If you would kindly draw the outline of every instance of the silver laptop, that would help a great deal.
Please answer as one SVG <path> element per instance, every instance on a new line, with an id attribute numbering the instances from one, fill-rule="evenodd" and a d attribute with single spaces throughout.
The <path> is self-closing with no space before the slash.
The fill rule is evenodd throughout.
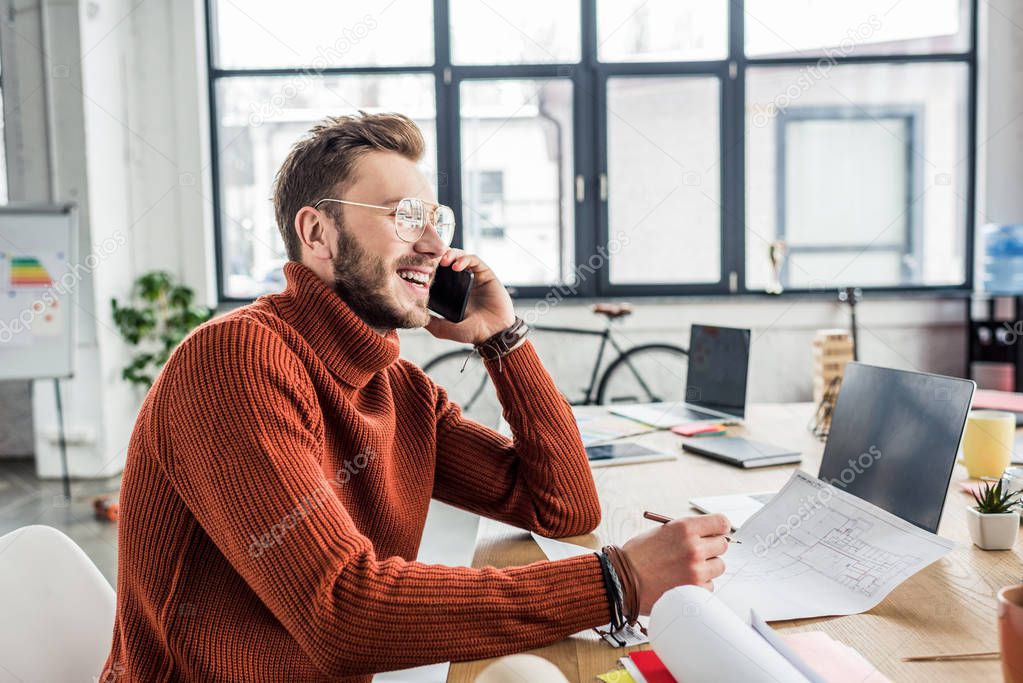
<path id="1" fill-rule="evenodd" d="M 751 330 L 694 324 L 691 329 L 690 347 L 688 352 L 686 382 L 683 401 L 614 406 L 609 409 L 612 413 L 659 428 L 668 428 L 678 425 L 697 422 L 739 424 L 745 419 L 750 348 Z"/>
<path id="2" fill-rule="evenodd" d="M 850 363 L 846 367 L 818 477 L 925 530 L 936 533 L 975 387 L 971 380 Z M 725 514 L 734 528 L 739 528 L 769 500 L 776 492 L 760 492 L 751 494 L 712 496 L 690 499 L 690 505 L 701 512 Z"/>

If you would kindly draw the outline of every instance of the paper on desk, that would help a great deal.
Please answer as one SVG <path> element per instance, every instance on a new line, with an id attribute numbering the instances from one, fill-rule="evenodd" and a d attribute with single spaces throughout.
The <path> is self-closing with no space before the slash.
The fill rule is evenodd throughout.
<path id="1" fill-rule="evenodd" d="M 576 421 L 584 447 L 629 436 L 638 435 L 654 430 L 655 428 L 621 417 L 608 413 L 575 415 Z"/>
<path id="2" fill-rule="evenodd" d="M 861 613 L 874 607 L 902 582 L 949 552 L 955 543 L 925 531 L 873 505 L 801 471 L 796 471 L 782 490 L 742 526 L 725 556 L 726 573 L 715 581 L 716 595 L 739 615 L 746 615 L 754 608 L 766 621 Z"/>
<path id="3" fill-rule="evenodd" d="M 544 553 L 547 558 L 552 561 L 561 560 L 588 554 L 592 554 L 596 550 L 578 545 L 544 537 L 532 531 L 531 536 Z"/>
<path id="4" fill-rule="evenodd" d="M 648 629 L 653 648 L 671 674 L 681 683 L 716 683 L 720 681 L 770 681 L 778 683 L 807 683 L 808 679 L 791 663 L 709 591 L 695 586 L 681 586 L 668 591 L 654 604 Z"/>
<path id="5" fill-rule="evenodd" d="M 541 536 L 531 531 L 532 538 L 539 546 L 549 560 L 555 561 L 594 553 L 593 549 Z M 613 643 L 604 638 L 605 642 L 614 646 L 621 647 L 642 644 L 648 642 L 648 638 L 638 629 L 627 627 L 615 635 L 622 642 Z M 572 636 L 591 640 L 600 640 L 601 636 L 593 628 L 576 634 Z M 641 617 L 638 622 L 642 627 L 647 627 L 649 621 L 647 617 Z M 601 627 L 601 631 L 606 631 L 610 628 L 610 624 Z"/>

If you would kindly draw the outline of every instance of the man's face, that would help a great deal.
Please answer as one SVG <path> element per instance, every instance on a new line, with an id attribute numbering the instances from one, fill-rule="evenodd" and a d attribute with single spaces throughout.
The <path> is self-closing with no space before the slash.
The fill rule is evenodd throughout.
<path id="1" fill-rule="evenodd" d="M 344 217 L 339 228 L 338 253 L 334 261 L 334 290 L 369 326 L 379 330 L 425 326 L 430 318 L 427 308 L 428 292 L 440 257 L 446 248 L 431 224 L 427 225 L 421 238 L 413 243 L 402 241 L 395 232 L 394 217 L 385 210 L 348 205 L 332 204 L 332 217 L 340 209 Z M 412 161 L 396 153 L 373 151 L 363 156 L 357 163 L 346 190 L 335 198 L 393 208 L 403 198 L 419 198 L 432 205 L 436 201 L 427 179 Z"/>

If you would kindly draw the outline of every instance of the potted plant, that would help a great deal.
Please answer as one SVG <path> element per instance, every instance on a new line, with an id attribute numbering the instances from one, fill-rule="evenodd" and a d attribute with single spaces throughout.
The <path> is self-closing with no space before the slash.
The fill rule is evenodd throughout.
<path id="1" fill-rule="evenodd" d="M 115 299 L 111 300 L 113 321 L 125 341 L 136 348 L 130 362 L 122 371 L 122 378 L 133 384 L 148 389 L 175 347 L 192 329 L 210 318 L 214 312 L 209 308 L 193 305 L 194 291 L 176 282 L 172 275 L 163 271 L 152 271 L 141 276 L 135 281 L 132 293 L 132 302 L 128 305 L 122 305 Z"/>
<path id="2" fill-rule="evenodd" d="M 987 483 L 980 492 L 971 492 L 976 504 L 967 508 L 967 522 L 971 537 L 975 545 L 985 550 L 1004 550 L 1012 548 L 1018 535 L 1020 520 L 1019 512 L 1014 509 L 1019 502 L 1018 493 L 1003 488 L 1003 482 L 1000 480 L 993 484 Z"/>

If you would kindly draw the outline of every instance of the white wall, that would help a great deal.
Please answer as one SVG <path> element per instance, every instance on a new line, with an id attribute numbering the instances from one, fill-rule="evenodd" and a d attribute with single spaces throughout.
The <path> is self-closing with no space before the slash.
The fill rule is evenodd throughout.
<path id="1" fill-rule="evenodd" d="M 79 377 L 64 386 L 69 397 L 67 415 L 70 432 L 83 435 L 82 444 L 71 452 L 74 473 L 94 477 L 120 469 L 139 400 L 118 377 L 126 355 L 109 321 L 109 297 L 124 297 L 131 280 L 146 269 L 165 268 L 181 276 L 208 302 L 214 297 L 208 144 L 201 3 L 197 0 L 93 0 L 77 5 L 48 0 L 10 0 L 19 38 L 0 32 L 4 52 L 6 133 L 9 152 L 12 198 L 77 199 L 82 203 L 83 252 L 117 230 L 128 236 L 128 244 L 81 289 Z M 810 340 L 815 329 L 845 324 L 845 311 L 835 303 L 794 298 L 698 299 L 636 301 L 640 310 L 621 327 L 629 341 L 674 340 L 684 344 L 691 321 L 750 326 L 755 330 L 752 399 L 757 400 L 796 400 L 810 397 Z M 1023 174 L 1023 53 L 1023 12 L 1013 0 L 993 0 L 989 11 L 982 2 L 982 17 L 993 17 L 983 33 L 993 42 L 981 55 L 996 87 L 984 89 L 981 129 L 981 170 L 988 176 L 978 203 L 979 222 L 1023 220 L 1023 194 L 1017 190 Z M 965 372 L 964 301 L 905 297 L 868 297 L 861 306 L 861 357 L 870 362 L 954 374 Z M 542 354 L 566 387 L 585 385 L 577 358 L 586 353 L 580 345 L 535 335 Z M 49 386 L 35 390 L 35 442 L 42 475 L 56 475 L 56 453 L 48 437 L 54 426 Z M 422 361 L 446 346 L 418 330 L 402 334 L 404 356 Z M 562 303 L 542 319 L 547 324 L 597 324 L 583 303 Z M 47 62 L 38 47 L 45 44 L 51 55 Z M 532 303 L 519 302 L 524 312 Z"/>
<path id="2" fill-rule="evenodd" d="M 73 3 L 46 0 L 12 0 L 11 22 L 3 26 L 5 112 L 11 155 L 11 200 L 74 200 L 80 205 L 80 256 L 82 260 L 110 238 L 123 245 L 107 256 L 78 286 L 76 317 L 79 332 L 74 379 L 62 382 L 71 474 L 83 477 L 108 476 L 121 470 L 141 394 L 119 377 L 128 356 L 110 317 L 110 298 L 125 299 L 137 274 L 157 268 L 173 271 L 197 290 L 200 301 L 213 301 L 211 214 L 207 207 L 209 171 L 201 67 L 198 6 L 186 3 L 113 0 Z M 38 475 L 50 477 L 60 474 L 57 429 L 52 382 L 36 382 L 33 390 L 34 442 Z"/>

